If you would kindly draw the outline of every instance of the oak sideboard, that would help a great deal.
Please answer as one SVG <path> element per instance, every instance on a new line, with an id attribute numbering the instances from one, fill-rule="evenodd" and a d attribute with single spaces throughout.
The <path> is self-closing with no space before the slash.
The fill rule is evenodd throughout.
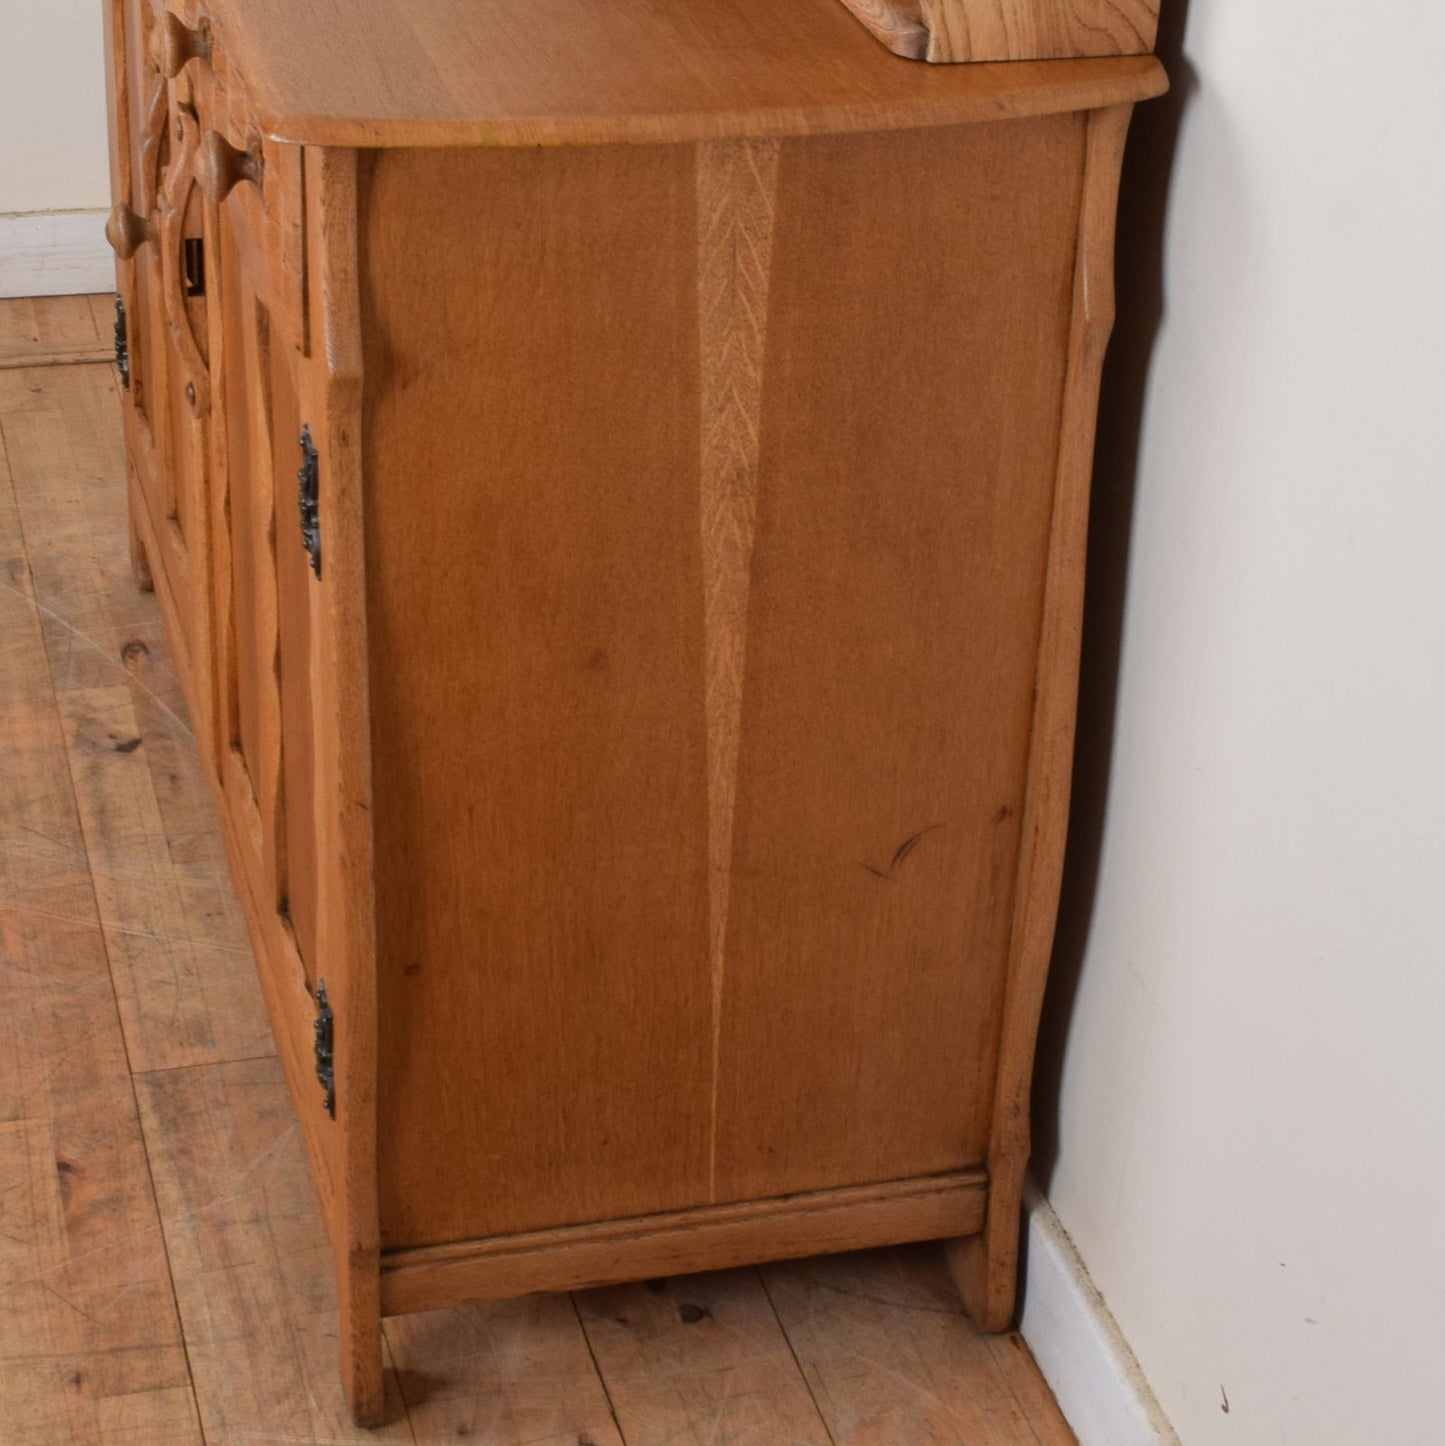
<path id="1" fill-rule="evenodd" d="M 1011 1321 L 1034 1038 L 1053 931 L 1066 824 L 1094 416 L 1113 304 L 1112 245 L 1119 166 L 1132 105 L 1163 90 L 1149 0 L 356 0 L 107 0 L 118 321 L 136 579 L 155 590 L 181 674 L 336 1261 L 343 1376 L 359 1422 L 381 1416 L 381 1317 L 440 1305 L 912 1240 L 945 1238 L 967 1310 L 988 1331 Z"/>

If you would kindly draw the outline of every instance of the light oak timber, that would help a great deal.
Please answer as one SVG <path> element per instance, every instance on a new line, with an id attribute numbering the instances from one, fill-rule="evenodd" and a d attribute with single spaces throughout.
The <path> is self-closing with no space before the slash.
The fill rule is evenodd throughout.
<path id="1" fill-rule="evenodd" d="M 717 1440 L 786 1443 L 790 1446 L 830 1446 L 831 1439 L 795 1360 L 789 1342 L 755 1271 L 747 1270 L 654 1281 L 585 1292 L 577 1297 L 579 1313 L 628 1446 L 665 1442 L 685 1446 L 708 1446 Z"/>
<path id="2" fill-rule="evenodd" d="M 712 1008 L 709 1198 L 716 1199 L 716 1128 L 723 1003 L 751 572 L 756 523 L 763 370 L 779 150 L 776 140 L 738 140 L 703 144 L 697 148 L 698 282 L 701 428 L 701 510 L 705 654 L 704 705 L 707 718 L 708 792 L 709 950 Z"/>
<path id="3" fill-rule="evenodd" d="M 313 145 L 365 147 L 586 145 L 669 142 L 912 128 L 1087 109 L 1162 92 L 1163 73 L 1151 57 L 922 69 L 880 63 L 875 42 L 837 0 L 797 0 L 761 8 L 754 0 L 701 0 L 662 9 L 646 0 L 567 0 L 540 8 L 531 0 L 495 0 L 464 6 L 433 0 L 299 9 L 285 0 L 208 6 L 220 49 L 245 77 L 256 125 L 271 138 Z"/>
<path id="4" fill-rule="evenodd" d="M 370 663 L 374 794 L 380 1076 L 378 1165 L 382 1242 L 389 1250 L 677 1209 L 708 1202 L 713 1000 L 709 958 L 706 722 L 699 698 L 704 662 L 696 168 L 691 147 L 608 147 L 595 150 L 395 151 L 366 158 L 361 189 L 366 465 L 370 477 L 426 475 L 435 512 L 397 486 L 368 489 L 365 548 Z M 478 229 L 473 198 L 483 195 L 508 224 Z"/>
<path id="5" fill-rule="evenodd" d="M 409 1422 L 418 1443 L 464 1440 L 495 1446 L 526 1442 L 588 1443 L 592 1446 L 623 1446 L 609 1396 L 580 1325 L 574 1301 L 565 1295 L 534 1295 L 520 1299 L 412 1314 L 387 1320 L 385 1334 Z M 645 1446 L 629 1434 L 625 1446 Z"/>
<path id="6" fill-rule="evenodd" d="M 11 299 L 0 314 L 0 366 L 43 366 L 68 363 L 61 359 L 71 355 L 77 360 L 112 360 L 112 334 L 113 312 L 106 307 L 104 297 L 37 297 Z"/>
<path id="7" fill-rule="evenodd" d="M 37 355 L 30 357 L 21 357 L 13 355 L 0 355 L 0 370 L 54 366 L 62 366 L 87 363 L 109 363 L 114 359 L 113 346 L 102 342 L 75 344 L 62 344 L 39 351 Z"/>
<path id="8" fill-rule="evenodd" d="M 747 1261 L 784 1258 L 820 1251 L 847 1251 L 884 1240 L 934 1239 L 971 1233 L 981 1225 L 987 1182 L 982 1172 L 967 1172 L 930 1180 L 866 1186 L 543 1231 L 382 1254 L 382 1308 L 387 1314 L 441 1307 L 462 1299 L 498 1298 L 530 1292 L 615 1283 L 619 1279 L 708 1271 Z"/>
<path id="9" fill-rule="evenodd" d="M 887 57 L 836 0 L 620 3 L 367 5 L 364 26 L 323 6 L 147 4 L 111 10 L 118 277 L 134 319 L 132 386 L 124 400 L 135 577 L 153 586 L 178 664 L 336 1267 L 341 1372 L 358 1422 L 383 1420 L 382 1313 L 930 1235 L 983 1238 L 954 1252 L 966 1301 L 995 1330 L 1010 1314 L 1029 1063 L 1057 890 L 1082 539 L 1071 520 L 1097 388 L 1094 242 L 1112 198 L 1099 138 L 1164 83 L 1152 56 L 914 68 Z M 303 425 L 315 449 L 318 529 L 301 551 L 295 483 Z M 123 697 L 76 686 L 74 718 L 125 718 Z M 324 984 L 331 1032 L 314 1033 Z"/>
<path id="10" fill-rule="evenodd" d="M 249 963 L 249 951 L 243 939 L 215 940 L 210 920 L 173 859 L 150 764 L 149 741 L 139 726 L 129 686 L 66 692 L 61 699 L 71 768 L 132 1068 L 137 1072 L 273 1054 L 274 1049 L 256 982 L 224 956 L 238 954 Z"/>
<path id="11" fill-rule="evenodd" d="M 1118 106 L 1089 115 L 1066 380 L 1031 731 L 1032 743 L 1006 984 L 1006 1005 L 988 1157 L 991 1184 L 988 1221 L 979 1236 L 950 1243 L 949 1262 L 971 1316 L 984 1330 L 1002 1331 L 1013 1322 L 1017 1281 L 1018 1219 L 1030 1142 L 1029 1117 L 1033 1057 L 1055 928 L 1071 787 L 1090 491 L 1100 377 L 1115 314 L 1114 242 L 1119 180 L 1132 106 Z"/>
<path id="12" fill-rule="evenodd" d="M 127 574 L 124 550 L 94 543 L 124 525 L 122 490 L 95 485 L 98 477 L 120 478 L 124 464 L 105 416 L 115 408 L 112 378 L 106 372 L 78 368 L 14 381 L 29 399 L 47 398 L 56 409 L 10 414 L 11 399 L 0 384 L 0 421 L 16 439 L 13 485 L 21 519 L 35 543 L 28 554 L 64 724 L 71 774 L 89 852 L 132 1067 L 143 1069 L 269 1053 L 271 1045 L 258 993 L 244 973 L 217 967 L 217 950 L 245 950 L 244 930 L 215 850 L 200 846 L 191 858 L 182 826 L 196 820 L 162 816 L 162 799 L 173 798 L 173 769 L 194 767 L 192 753 L 174 757 L 177 739 L 191 742 L 173 672 L 153 663 L 162 646 L 155 618 L 139 601 Z M 63 444 L 72 435 L 77 443 L 102 442 L 79 453 Z M 54 426 L 57 439 L 35 430 Z"/>
<path id="13" fill-rule="evenodd" d="M 322 555 L 325 583 L 312 616 L 312 749 L 317 768 L 313 801 L 318 866 L 316 928 L 318 956 L 339 967 L 332 977 L 333 1005 L 339 1020 L 335 1045 L 338 1139 L 335 1144 L 338 1198 L 331 1234 L 341 1315 L 341 1361 L 347 1394 L 357 1421 L 374 1424 L 385 1414 L 380 1367 L 380 1224 L 378 1194 L 378 940 L 376 918 L 371 675 L 365 546 L 370 504 L 363 495 L 363 346 L 357 323 L 361 313 L 358 159 L 353 151 L 308 150 L 305 193 L 308 199 L 308 294 L 315 311 L 304 333 L 313 343 L 312 365 L 303 373 L 302 413 L 315 419 L 316 444 L 325 457 L 328 525 Z"/>
<path id="14" fill-rule="evenodd" d="M 161 631 L 153 612 L 138 599 L 123 552 L 88 552 L 76 545 L 126 515 L 122 499 L 94 486 L 96 478 L 122 475 L 126 459 L 113 425 L 114 382 L 103 369 L 62 367 L 32 373 L 0 372 L 0 413 L 6 429 L 17 500 L 30 541 L 29 558 L 49 654 L 58 670 L 58 686 L 64 690 L 126 683 L 128 670 L 138 671 L 171 708 L 180 702 L 179 681 L 171 671 L 158 672 L 135 649 L 129 662 L 123 655 L 128 643 L 160 644 Z"/>
<path id="15" fill-rule="evenodd" d="M 126 1057 L 69 771 L 50 662 L 30 579 L 26 542 L 13 492 L 7 436 L 20 413 L 10 403 L 0 415 L 0 742 L 6 758 L 0 770 L 0 1235 L 0 1388 L 5 1438 L 19 1446 L 101 1442 L 114 1435 L 121 1413 L 174 1418 L 176 1446 L 200 1443 L 193 1416 L 177 1403 L 189 1394 L 189 1378 Z"/>
<path id="16" fill-rule="evenodd" d="M 1081 117 L 1057 116 L 992 126 L 787 141 L 780 158 L 741 740 L 716 1122 L 717 1199 L 749 1199 L 969 1168 L 985 1158 L 1034 669 L 1083 138 Z M 909 257 L 905 280 L 878 284 L 878 257 Z M 902 384 L 878 385 L 883 367 Z"/>
<path id="17" fill-rule="evenodd" d="M 278 1439 L 337 1442 L 414 1440 L 390 1375 L 392 1425 L 375 1436 L 352 1426 L 338 1368 L 331 1252 L 304 1163 L 287 1087 L 274 1058 L 153 1073 L 138 1077 L 140 1103 L 189 1357 L 207 1440 Z"/>
<path id="18" fill-rule="evenodd" d="M 1147 55 L 1154 49 L 1158 22 L 1159 0 L 840 0 L 881 41 L 898 55 L 934 63 L 1051 60 L 1088 57 Z"/>
<path id="19" fill-rule="evenodd" d="M 150 1347 L 79 1361 L 79 1384 L 62 1361 L 54 1374 L 31 1353 L 0 1369 L 0 1410 L 19 1446 L 95 1441 L 126 1446 L 199 1442 L 202 1417 L 212 1437 L 284 1435 L 304 1441 L 364 1439 L 347 1425 L 337 1387 L 330 1261 L 283 1083 L 273 1062 L 263 1060 L 135 1075 L 144 1100 L 145 1143 L 167 1204 L 165 1224 L 188 1337 L 195 1343 L 201 1406 L 186 1379 L 150 1388 Z M 794 1343 L 773 1323 L 754 1270 L 568 1297 L 553 1294 L 402 1316 L 388 1320 L 391 1439 L 424 1441 L 460 1433 L 501 1446 L 549 1434 L 618 1446 L 608 1395 L 625 1416 L 631 1446 L 652 1446 L 687 1421 L 718 1442 L 828 1439 L 792 1357 L 795 1344 L 875 1355 L 891 1348 L 866 1333 L 887 1328 L 886 1312 L 863 1331 L 824 1305 Z M 8 760 L 42 722 L 53 740 L 54 768 L 38 767 L 31 752 L 17 774 L 49 801 L 41 813 L 0 797 L 0 1000 L 0 1101 L 27 1095 L 16 1116 L 29 1122 L 40 1110 L 11 1067 L 35 1081 L 34 1012 L 11 1018 L 20 995 L 32 1000 L 43 978 L 71 1003 L 91 979 L 104 986 L 104 953 L 86 869 L 88 835 L 66 822 L 62 711 L 103 730 L 130 717 L 143 744 L 109 758 L 147 770 L 149 784 L 120 796 L 144 800 L 145 830 L 163 829 L 172 885 L 194 897 L 193 933 L 216 947 L 209 974 L 253 984 L 235 903 L 222 908 L 221 845 L 191 732 L 162 699 L 175 683 L 152 603 L 106 590 L 126 611 L 112 620 L 146 633 L 113 660 L 97 645 L 4 674 L 1 695 L 22 705 L 0 720 Z M 1027 1358 L 1012 1346 L 1004 1357 L 952 1347 L 937 1376 L 926 1355 L 892 1353 L 893 1366 L 910 1371 L 893 1419 L 905 1441 L 924 1431 L 935 1395 L 957 1389 L 1018 1429 L 1009 1441 L 1045 1441 L 1043 1406 L 1021 1421 L 1009 1404 L 1020 1395 L 1007 1367 Z M 124 488 L 114 466 L 97 472 L 85 527 L 71 526 L 47 563 L 56 576 L 124 573 Z M 56 430 L 54 455 L 64 457 L 66 430 L 116 426 L 117 389 L 94 367 L 80 369 L 96 392 L 94 407 L 56 408 L 52 371 L 38 373 L 9 400 L 11 416 L 28 400 Z M 20 526 L 0 524 L 0 645 L 39 636 Z M 29 1124 L 5 1139 L 5 1181 L 19 1180 L 21 1155 L 42 1214 L 74 1188 Z M 86 1244 L 102 1262 L 113 1248 L 132 1282 L 136 1247 L 157 1238 L 156 1225 L 133 1239 L 133 1214 L 98 1213 Z M 56 1299 L 21 1289 L 8 1317 L 31 1348 Z M 861 1296 L 892 1291 L 888 1253 L 867 1257 L 847 1287 Z M 108 1156 L 116 1181 L 151 1191 L 140 1147 Z M 70 1013 L 55 1039 L 94 1045 L 89 1014 Z M 83 588 L 54 599 L 92 608 L 92 626 L 107 615 Z M 71 299 L 72 322 L 89 307 L 103 324 L 106 299 Z M 88 1256 L 74 1265 L 92 1292 L 109 1280 L 108 1267 L 91 1279 Z M 626 1333 L 614 1316 L 640 1296 L 634 1330 Z M 29 862 L 42 857 L 54 887 L 44 894 Z M 138 861 L 149 879 L 159 862 L 152 839 Z M 114 1061 L 120 1040 L 111 1004 L 111 1042 L 98 1053 Z M 43 855 L 37 826 L 57 841 L 57 852 Z M 97 1296 L 65 1293 L 97 1315 Z M 936 1250 L 926 1251 L 935 1278 L 944 1271 Z M 97 1125 L 110 1132 L 115 1121 L 105 1105 Z M 57 613 L 47 640 L 67 636 Z M 14 1192 L 6 1195 L 8 1224 L 16 1224 Z M 22 486 L 25 506 L 47 489 Z M 63 1075 L 81 1096 L 94 1085 Z M 12 1023 L 25 1042 L 10 1049 Z M 957 1384 L 946 1373 L 967 1366 Z"/>
<path id="20" fill-rule="evenodd" d="M 964 1313 L 944 1263 L 934 1248 L 902 1248 L 864 1254 L 820 1258 L 762 1267 L 761 1277 L 835 1446 L 894 1446 L 902 1442 L 959 1441 L 978 1446 L 1001 1446 L 1022 1439 L 1044 1446 L 1072 1446 L 1074 1438 L 1018 1334 L 981 1336 Z M 960 1367 L 988 1374 L 1002 1388 L 985 1398 L 966 1389 Z"/>

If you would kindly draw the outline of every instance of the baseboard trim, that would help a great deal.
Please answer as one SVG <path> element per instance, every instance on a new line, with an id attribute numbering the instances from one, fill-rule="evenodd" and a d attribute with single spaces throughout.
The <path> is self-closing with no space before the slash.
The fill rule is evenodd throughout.
<path id="1" fill-rule="evenodd" d="M 1179 1440 L 1155 1398 L 1135 1358 L 1055 1213 L 1031 1179 L 1025 1193 L 1026 1260 L 1021 1330 L 1080 1446 L 1179 1446 Z"/>
<path id="2" fill-rule="evenodd" d="M 538 1291 L 561 1291 L 900 1243 L 976 1234 L 984 1225 L 988 1183 L 985 1171 L 973 1171 L 827 1190 L 542 1230 L 447 1245 L 383 1251 L 381 1258 L 381 1310 L 388 1315 L 443 1308 L 471 1301 L 510 1298 Z"/>
<path id="3" fill-rule="evenodd" d="M 103 235 L 107 212 L 99 210 L 0 214 L 0 298 L 74 295 L 113 291 L 115 287 L 115 262 Z"/>

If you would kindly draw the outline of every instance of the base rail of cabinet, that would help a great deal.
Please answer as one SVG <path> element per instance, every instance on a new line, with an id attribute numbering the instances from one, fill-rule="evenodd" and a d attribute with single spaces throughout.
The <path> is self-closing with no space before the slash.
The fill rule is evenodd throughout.
<path id="1" fill-rule="evenodd" d="M 534 1292 L 588 1288 L 631 1280 L 736 1267 L 741 1265 L 915 1241 L 973 1235 L 984 1227 L 988 1174 L 980 1169 L 910 1180 L 830 1190 L 448 1244 L 383 1252 L 381 1260 L 381 1312 L 392 1315 L 449 1307 L 471 1301 L 512 1298 Z"/>

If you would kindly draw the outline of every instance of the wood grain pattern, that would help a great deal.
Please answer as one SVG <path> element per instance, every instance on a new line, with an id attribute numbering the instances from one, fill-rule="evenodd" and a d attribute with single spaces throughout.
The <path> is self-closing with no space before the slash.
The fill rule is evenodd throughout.
<path id="1" fill-rule="evenodd" d="M 708 967 L 706 737 L 703 717 L 696 173 L 688 147 L 615 147 L 591 151 L 379 152 L 362 173 L 362 250 L 368 475 L 427 477 L 428 506 L 418 507 L 406 488 L 378 486 L 367 491 L 366 545 L 373 725 L 380 1036 L 379 1140 L 383 1243 L 392 1248 L 697 1206 L 707 1200 L 711 987 Z"/>
<path id="2" fill-rule="evenodd" d="M 124 864 L 119 841 L 100 837 L 105 818 L 145 818 L 144 833 L 161 829 L 192 928 L 216 950 L 208 969 L 223 991 L 254 978 L 225 881 L 220 842 L 193 740 L 165 701 L 176 686 L 152 599 L 130 597 L 116 614 L 99 579 L 125 574 L 123 481 L 114 465 L 96 465 L 118 436 L 117 390 L 103 369 L 78 366 L 74 375 L 95 397 L 56 405 L 63 367 L 20 377 L 0 416 L 0 978 L 0 1269 L 8 1309 L 0 1315 L 0 1417 L 7 1446 L 190 1446 L 206 1440 L 292 1439 L 298 1444 L 373 1439 L 350 1425 L 338 1381 L 333 1264 L 278 1062 L 247 1060 L 129 1076 L 90 869 Z M 827 1428 L 801 1409 L 809 1390 L 781 1351 L 884 1358 L 903 1375 L 893 1397 L 898 1440 L 966 1441 L 930 1403 L 955 1391 L 1023 1446 L 1069 1440 L 1049 1429 L 1043 1405 L 1020 1424 L 1008 1403 L 1019 1395 L 1002 1362 L 955 1341 L 942 1362 L 889 1345 L 887 1313 L 861 1328 L 824 1293 L 796 1341 L 768 1326 L 752 1270 L 662 1287 L 526 1300 L 432 1312 L 388 1322 L 387 1440 L 469 1439 L 504 1446 L 539 1437 L 621 1446 L 606 1394 L 612 1388 L 630 1446 L 657 1446 L 684 1421 L 719 1445 L 774 1446 L 780 1410 L 800 1441 L 828 1441 Z M 146 790 L 108 779 L 89 835 L 72 794 L 61 712 L 99 737 L 132 717 L 142 744 L 111 759 L 149 769 Z M 11 500 L 3 442 L 13 426 L 27 458 L 56 458 L 57 487 L 25 469 L 20 513 Z M 643 1292 L 642 1337 L 614 1342 L 610 1307 Z M 864 1297 L 893 1290 L 890 1269 L 870 1264 L 846 1284 Z M 62 519 L 41 503 L 64 494 L 79 510 L 67 528 L 29 540 L 28 508 L 45 534 Z M 65 610 L 74 606 L 101 640 L 130 631 L 118 648 L 80 640 Z M 148 879 L 157 862 L 149 836 L 134 859 Z M 165 989 L 138 1006 L 152 1018 L 169 1006 Z M 69 327 L 90 304 L 82 297 L 61 303 Z M 27 566 L 26 540 L 46 545 L 43 566 Z M 577 1310 L 589 1321 L 602 1370 L 594 1362 Z M 710 1314 L 685 1321 L 677 1306 L 700 1303 Z M 31 579 L 52 589 L 48 618 Z M 834 1237 L 813 1227 L 803 1238 L 824 1245 Z M 197 1369 L 192 1390 L 180 1328 Z M 156 1211 L 146 1152 L 164 1205 Z M 968 1229 L 982 1219 L 978 1189 Z M 0 304 L 0 336 L 12 314 Z"/>
<path id="3" fill-rule="evenodd" d="M 928 61 L 936 62 L 1049 59 L 1146 54 L 1154 49 L 1160 0 L 921 0 L 925 23 L 929 31 Z"/>
<path id="4" fill-rule="evenodd" d="M 742 1270 L 589 1291 L 577 1297 L 580 1317 L 626 1441 L 632 1446 L 663 1442 L 678 1446 L 710 1446 L 719 1441 L 770 1443 L 789 1446 L 829 1446 L 832 1441 L 756 1271 Z"/>
<path id="5" fill-rule="evenodd" d="M 0 369 L 33 368 L 96 362 L 110 362 L 114 359 L 113 300 L 107 306 L 105 297 L 82 297 L 83 306 L 67 305 L 74 297 L 38 297 L 12 299 L 13 310 L 7 309 L 0 313 Z"/>
<path id="6" fill-rule="evenodd" d="M 1002 1446 L 1022 1439 L 1048 1446 L 1063 1446 L 1074 1439 L 1019 1336 L 981 1336 L 965 1314 L 936 1247 L 905 1247 L 867 1254 L 831 1257 L 763 1267 L 763 1280 L 835 1446 L 893 1446 L 905 1442 L 964 1441 L 973 1446 Z M 984 1397 L 968 1391 L 963 1383 L 976 1373 L 997 1381 L 1000 1389 Z"/>
<path id="7" fill-rule="evenodd" d="M 780 162 L 745 689 L 719 1086 L 717 1198 L 746 1199 L 955 1170 L 983 1163 L 987 1146 L 1051 500 L 1083 142 L 1082 118 L 1052 117 L 1000 126 L 787 141 Z"/>
<path id="8" fill-rule="evenodd" d="M 138 1079 L 140 1102 L 191 1366 L 207 1440 L 281 1439 L 338 1442 L 414 1440 L 389 1375 L 392 1426 L 375 1436 L 352 1425 L 340 1369 L 331 1252 L 306 1165 L 285 1082 L 277 1060 L 268 1059 L 148 1074 Z"/>
<path id="9" fill-rule="evenodd" d="M 793 1257 L 812 1251 L 846 1251 L 887 1241 L 935 1239 L 969 1232 L 982 1224 L 987 1178 L 978 1170 L 921 1181 L 905 1181 L 674 1212 L 385 1253 L 382 1258 L 382 1306 L 388 1314 L 436 1308 L 459 1301 L 509 1297 L 539 1290 L 557 1290 L 615 1283 L 623 1279 L 712 1270 L 745 1262 Z"/>
<path id="10" fill-rule="evenodd" d="M 64 422 L 76 415 L 40 405 L 26 412 L 12 396 L 0 411 L 0 744 L 5 752 L 0 774 L 0 1292 L 0 1391 L 6 1440 L 20 1446 L 102 1442 L 126 1404 L 137 1413 L 168 1411 L 189 1380 L 107 959 L 67 762 L 49 652 L 32 586 L 26 535 L 14 497 L 10 435 L 49 417 L 58 470 L 65 472 Z M 60 371 L 11 373 L 34 402 Z M 115 436 L 116 417 L 107 374 L 94 368 L 75 369 L 109 395 L 108 433 Z M 23 467 L 37 466 L 45 453 L 32 433 L 16 454 Z M 181 1446 L 201 1441 L 182 1412 L 173 1439 Z"/>
<path id="11" fill-rule="evenodd" d="M 335 1016 L 336 1137 L 332 1147 L 337 1198 L 329 1222 L 340 1314 L 340 1355 L 346 1390 L 356 1421 L 375 1425 L 385 1416 L 380 1330 L 378 1128 L 379 1022 L 378 952 L 372 704 L 365 541 L 371 504 L 363 492 L 363 375 L 358 158 L 353 151 L 312 150 L 306 154 L 307 242 L 315 318 L 288 345 L 307 335 L 320 339 L 319 354 L 301 376 L 299 403 L 303 417 L 314 418 L 327 520 L 323 576 L 315 580 L 310 638 L 312 753 L 316 768 L 312 799 L 317 870 L 316 932 L 317 970 L 328 969 Z"/>
<path id="12" fill-rule="evenodd" d="M 704 143 L 697 148 L 698 292 L 701 407 L 701 500 L 704 648 L 704 707 L 707 721 L 709 953 L 712 997 L 712 1034 L 709 1198 L 716 1199 L 716 1115 L 727 935 L 752 558 L 756 521 L 763 373 L 779 143 L 770 139 Z"/>
<path id="13" fill-rule="evenodd" d="M 884 45 L 899 55 L 934 63 L 1049 60 L 1091 57 L 1147 55 L 1154 49 L 1160 0 L 840 0 Z"/>
<path id="14" fill-rule="evenodd" d="M 921 60 L 927 57 L 930 35 L 928 25 L 924 17 L 923 0 L 839 0 L 890 50 L 907 59 Z"/>
<path id="15" fill-rule="evenodd" d="M 968 1308 L 997 1329 L 1010 1306 L 1027 1077 L 1068 796 L 1058 757 L 1073 705 L 1067 651 L 1083 560 L 1068 494 L 1088 468 L 1073 449 L 1097 396 L 1092 253 L 1106 112 L 1159 89 L 1150 56 L 929 68 L 888 61 L 833 0 L 765 8 L 760 0 L 369 3 L 357 14 L 216 0 L 206 41 L 162 85 L 135 55 L 157 15 L 127 0 L 112 99 L 152 206 L 118 239 L 138 308 L 139 379 L 126 409 L 138 577 L 150 576 L 178 653 L 337 1271 L 338 1359 L 355 1420 L 385 1418 L 381 1313 L 909 1237 L 983 1235 L 952 1253 Z M 919 0 L 929 59 L 1046 52 L 1119 48 L 1140 0 L 1017 7 Z M 125 686 L 68 689 L 73 773 L 97 839 L 135 817 L 155 837 L 160 811 L 97 745 L 131 722 Z M 324 567 L 282 566 L 280 489 L 301 424 L 315 442 Z M 313 1026 L 324 979 L 333 1012 L 335 1095 L 317 1093 Z M 186 1067 L 229 1048 L 178 1031 L 147 1047 L 140 1062 Z M 161 983 L 114 949 L 129 1019 Z M 106 867 L 105 916 L 126 919 L 146 896 Z"/>
<path id="16" fill-rule="evenodd" d="M 273 1054 L 271 1036 L 255 981 L 237 965 L 250 963 L 249 949 L 235 927 L 240 917 L 226 894 L 219 897 L 220 919 L 203 911 L 207 902 L 170 853 L 171 841 L 156 792 L 155 771 L 128 685 L 66 692 L 61 701 L 71 769 L 132 1068 L 138 1072 Z M 209 881 L 212 889 L 220 882 L 218 869 Z"/>
<path id="17" fill-rule="evenodd" d="M 447 0 L 298 7 L 286 0 L 217 0 L 208 7 L 220 45 L 245 79 L 259 127 L 279 140 L 339 146 L 515 146 L 661 142 L 901 129 L 1085 109 L 1135 97 L 1140 85 L 1159 85 L 1155 61 L 1130 57 L 1095 63 L 903 68 L 889 61 L 837 0 L 613 0 L 602 6 L 591 0 L 491 0 L 462 6 Z"/>
<path id="18" fill-rule="evenodd" d="M 31 573 L 49 653 L 57 669 L 62 690 L 126 683 L 129 674 L 143 677 L 162 705 L 181 715 L 186 710 L 176 670 L 158 665 L 148 649 L 160 641 L 161 629 L 153 609 L 138 599 L 125 554 L 87 554 L 82 547 L 96 532 L 125 517 L 124 505 L 115 493 L 95 487 L 95 479 L 122 477 L 125 462 L 120 440 L 106 420 L 114 414 L 114 383 L 104 368 L 55 368 L 37 373 L 0 373 L 0 400 L 17 497 L 29 539 Z"/>
<path id="19" fill-rule="evenodd" d="M 950 1263 L 971 1316 L 983 1330 L 1003 1331 L 1012 1323 L 1017 1285 L 1018 1217 L 1030 1144 L 1029 1109 L 1035 1043 L 1053 943 L 1066 838 L 1072 771 L 1090 493 L 1100 378 L 1115 314 L 1114 243 L 1119 181 L 1132 106 L 1117 106 L 1088 116 L 1072 288 L 1072 304 L 1043 610 L 1033 702 L 1029 771 L 1009 948 L 1006 1009 L 988 1150 L 991 1185 L 988 1222 L 981 1236 L 950 1244 Z"/>
<path id="20" fill-rule="evenodd" d="M 574 1303 L 566 1296 L 542 1296 L 411 1315 L 387 1321 L 386 1334 L 409 1419 L 418 1443 L 464 1440 L 487 1446 L 507 1446 L 521 1442 L 587 1443 L 591 1446 L 624 1446 L 607 1393 L 580 1327 Z"/>

